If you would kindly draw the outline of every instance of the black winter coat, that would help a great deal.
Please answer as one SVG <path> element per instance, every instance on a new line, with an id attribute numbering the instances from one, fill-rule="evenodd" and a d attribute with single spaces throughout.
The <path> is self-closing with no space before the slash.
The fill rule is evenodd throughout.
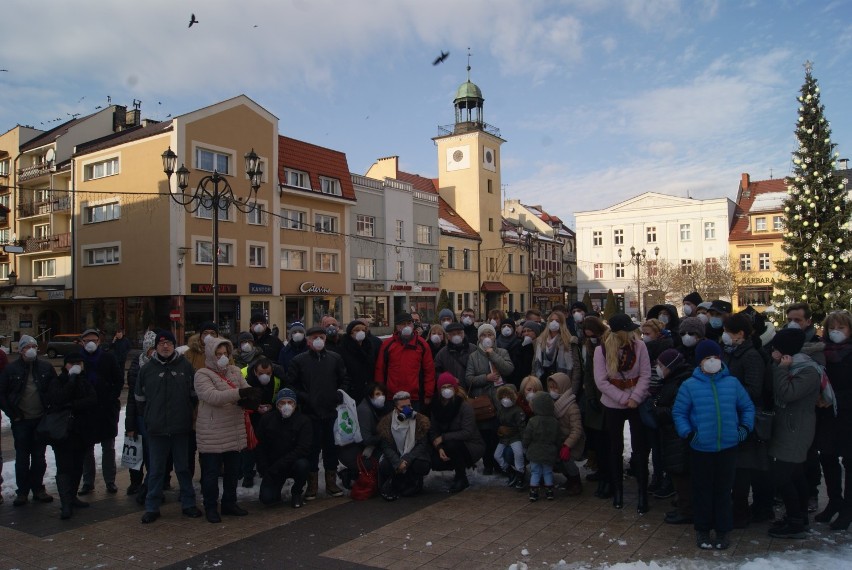
<path id="1" fill-rule="evenodd" d="M 176 352 L 168 362 L 161 362 L 156 354 L 140 368 L 134 392 L 136 400 L 144 405 L 143 416 L 148 436 L 188 434 L 193 431 L 193 417 L 197 399 L 194 388 L 194 369 L 188 360 Z"/>
<path id="2" fill-rule="evenodd" d="M 252 333 L 255 339 L 255 346 L 261 349 L 264 356 L 275 362 L 278 358 L 282 348 L 284 346 L 282 341 L 277 337 L 272 335 L 271 329 L 267 328 L 265 332 L 259 337 Z"/>
<path id="3" fill-rule="evenodd" d="M 303 340 L 297 343 L 291 340 L 287 345 L 282 348 L 277 357 L 278 364 L 284 369 L 285 373 L 288 371 L 290 364 L 295 357 L 307 351 L 307 341 Z"/>
<path id="4" fill-rule="evenodd" d="M 291 388 L 297 393 L 299 406 L 304 414 L 313 419 L 326 419 L 336 417 L 336 408 L 339 402 L 338 388 L 348 392 L 349 388 L 349 380 L 343 360 L 339 354 L 325 350 L 319 351 L 309 350 L 293 359 L 286 374 L 285 385 Z"/>
<path id="5" fill-rule="evenodd" d="M 349 335 L 345 335 L 340 343 L 338 352 L 343 359 L 349 379 L 349 388 L 346 392 L 358 403 L 364 398 L 367 384 L 374 381 L 376 354 L 371 343 L 367 338 L 360 344 Z"/>
<path id="6" fill-rule="evenodd" d="M 138 432 L 138 427 L 137 416 L 143 416 L 144 406 L 137 402 L 134 395 L 140 367 L 138 357 L 133 359 L 128 370 L 127 375 L 128 394 L 125 412 L 125 432 Z"/>
<path id="7" fill-rule="evenodd" d="M 691 363 L 685 362 L 669 372 L 668 376 L 663 380 L 661 390 L 655 402 L 655 413 L 657 420 L 661 443 L 661 448 L 663 465 L 666 472 L 676 474 L 688 474 L 689 454 L 687 442 L 679 437 L 674 426 L 672 415 L 672 408 L 676 399 L 678 391 L 683 382 L 691 377 L 694 369 Z"/>
<path id="8" fill-rule="evenodd" d="M 521 340 L 514 334 L 508 338 L 499 333 L 496 342 L 496 347 L 506 349 L 514 366 L 514 371 L 503 379 L 507 382 L 513 384 L 516 388 L 520 388 L 520 383 L 523 378 L 520 374 L 521 356 Z"/>
<path id="9" fill-rule="evenodd" d="M 308 459 L 313 439 L 313 429 L 311 420 L 297 409 L 290 418 L 283 418 L 277 409 L 263 414 L 255 433 L 260 443 L 255 450 L 258 471 L 264 476 L 271 470 L 282 474 L 289 472 L 294 462 L 300 459 Z"/>
<path id="10" fill-rule="evenodd" d="M 0 376 L 0 408 L 13 421 L 21 417 L 21 413 L 18 406 L 29 372 L 31 364 L 34 368 L 34 379 L 39 394 L 45 407 L 45 395 L 51 381 L 56 378 L 56 373 L 53 367 L 47 360 L 37 359 L 32 363 L 27 363 L 22 356 L 8 364 Z"/>
<path id="11" fill-rule="evenodd" d="M 745 389 L 756 409 L 762 408 L 764 403 L 765 381 L 765 363 L 764 358 L 760 351 L 755 347 L 752 339 L 746 338 L 741 344 L 736 346 L 732 352 L 723 351 L 723 360 L 728 367 L 730 374 L 738 379 Z M 764 442 L 759 442 L 753 432 L 746 440 L 738 445 L 737 468 L 766 470 L 769 466 L 768 449 Z"/>
<path id="12" fill-rule="evenodd" d="M 84 447 L 96 443 L 96 433 L 97 427 L 95 410 L 98 404 L 96 392 L 85 376 L 85 372 L 74 376 L 69 376 L 68 371 L 63 368 L 58 377 L 49 384 L 45 397 L 45 401 L 50 411 L 57 411 L 68 408 L 72 409 L 73 419 L 70 429 L 70 434 L 75 447 Z"/>
<path id="13" fill-rule="evenodd" d="M 93 385 L 98 401 L 97 407 L 92 412 L 95 416 L 95 442 L 101 442 L 116 437 L 118 432 L 118 424 L 120 413 L 120 398 L 124 385 L 124 372 L 121 368 L 114 354 L 99 348 L 93 353 L 89 353 L 83 350 L 80 352 L 84 362 L 87 378 Z"/>

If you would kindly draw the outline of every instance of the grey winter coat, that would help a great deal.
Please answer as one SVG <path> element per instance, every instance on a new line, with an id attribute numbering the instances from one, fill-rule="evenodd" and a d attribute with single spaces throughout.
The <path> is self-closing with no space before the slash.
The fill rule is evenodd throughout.
<path id="1" fill-rule="evenodd" d="M 490 354 L 479 348 L 470 354 L 467 365 L 462 385 L 471 397 L 476 397 L 484 394 L 490 396 L 495 403 L 495 407 L 500 404 L 496 401 L 496 389 L 493 383 L 486 380 L 486 376 L 491 373 L 491 366 L 504 378 L 508 378 L 515 368 L 506 350 L 495 347 Z"/>
<path id="2" fill-rule="evenodd" d="M 820 393 L 821 373 L 811 358 L 803 353 L 795 354 L 793 365 L 785 368 L 773 362 L 773 382 L 775 402 L 775 413 L 772 436 L 769 447 L 769 454 L 777 460 L 793 463 L 805 463 L 808 450 L 814 439 L 816 419 L 815 407 Z"/>

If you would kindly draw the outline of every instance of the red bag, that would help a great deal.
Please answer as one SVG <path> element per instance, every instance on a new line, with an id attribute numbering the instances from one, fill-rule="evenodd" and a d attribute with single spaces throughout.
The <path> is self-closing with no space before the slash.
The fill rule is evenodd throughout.
<path id="1" fill-rule="evenodd" d="M 251 420 L 251 414 L 256 413 L 252 410 L 245 409 L 244 412 L 244 418 L 247 440 L 247 448 L 251 450 L 255 449 L 259 443 L 254 430 Z"/>
<path id="2" fill-rule="evenodd" d="M 370 467 L 366 467 L 363 454 L 359 453 L 357 457 L 358 476 L 357 480 L 353 483 L 350 492 L 350 497 L 354 500 L 366 500 L 372 497 L 378 493 L 378 462 L 374 459 L 369 460 Z"/>

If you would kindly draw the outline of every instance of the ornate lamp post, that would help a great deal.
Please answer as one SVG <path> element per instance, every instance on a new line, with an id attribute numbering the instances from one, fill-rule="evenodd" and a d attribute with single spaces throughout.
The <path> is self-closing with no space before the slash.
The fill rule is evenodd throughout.
<path id="1" fill-rule="evenodd" d="M 214 170 L 213 174 L 205 176 L 200 180 L 193 191 L 187 192 L 189 185 L 189 170 L 183 164 L 175 171 L 178 157 L 169 147 L 162 155 L 164 173 L 170 182 L 172 174 L 177 174 L 177 186 L 181 192 L 170 192 L 171 199 L 185 208 L 188 213 L 193 213 L 202 208 L 212 211 L 212 245 L 213 315 L 215 322 L 219 324 L 219 211 L 227 211 L 232 204 L 240 211 L 246 213 L 253 211 L 257 206 L 256 201 L 263 174 L 262 165 L 260 159 L 253 149 L 245 155 L 245 171 L 249 178 L 251 187 L 248 195 L 245 199 L 236 197 L 227 179 Z"/>
<path id="2" fill-rule="evenodd" d="M 515 229 L 518 235 L 518 242 L 528 253 L 528 290 L 527 307 L 522 307 L 525 309 L 533 307 L 532 295 L 533 293 L 533 243 L 537 238 L 537 230 L 529 231 L 519 222 Z"/>
<path id="3" fill-rule="evenodd" d="M 631 246 L 630 251 L 630 258 L 628 263 L 636 266 L 637 299 L 637 310 L 640 321 L 643 317 L 642 308 L 641 304 L 642 300 L 640 277 L 640 266 L 647 260 L 647 253 L 644 248 L 640 251 L 636 251 L 635 247 Z M 622 259 L 623 251 L 620 247 L 617 251 L 620 260 Z M 658 256 L 659 252 L 659 247 L 655 247 L 655 256 Z"/>

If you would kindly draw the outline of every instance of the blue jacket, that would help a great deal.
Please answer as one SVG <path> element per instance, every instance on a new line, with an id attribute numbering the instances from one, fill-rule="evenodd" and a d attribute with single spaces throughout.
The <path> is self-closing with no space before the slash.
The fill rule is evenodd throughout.
<path id="1" fill-rule="evenodd" d="M 718 452 L 738 445 L 738 426 L 745 426 L 749 432 L 753 430 L 754 416 L 755 409 L 750 397 L 737 378 L 730 375 L 727 366 L 723 364 L 722 370 L 713 375 L 707 375 L 697 366 L 693 372 L 692 377 L 683 382 L 679 390 L 672 411 L 672 415 L 677 432 L 682 439 L 694 433 L 689 445 L 697 451 L 708 452 Z"/>

